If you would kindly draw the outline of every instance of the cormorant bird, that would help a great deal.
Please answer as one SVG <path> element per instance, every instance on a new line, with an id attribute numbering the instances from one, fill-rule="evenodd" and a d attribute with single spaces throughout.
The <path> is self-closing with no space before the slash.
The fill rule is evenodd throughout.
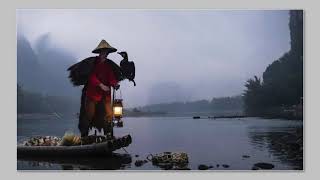
<path id="1" fill-rule="evenodd" d="M 123 58 L 123 60 L 121 60 L 120 65 L 122 72 L 124 77 L 130 81 L 131 81 L 135 84 L 133 85 L 136 86 L 136 84 L 134 80 L 135 76 L 135 65 L 133 61 L 128 61 L 128 56 L 127 52 L 123 51 L 122 52 L 118 52 L 118 54 L 120 54 Z"/>

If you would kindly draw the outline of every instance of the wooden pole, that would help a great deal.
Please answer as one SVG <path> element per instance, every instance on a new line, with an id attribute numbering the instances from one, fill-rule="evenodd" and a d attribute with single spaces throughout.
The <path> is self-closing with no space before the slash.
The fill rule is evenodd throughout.
<path id="1" fill-rule="evenodd" d="M 111 103 L 112 112 L 111 127 L 111 137 L 113 137 L 113 127 L 114 113 L 114 108 L 113 108 L 115 96 L 115 88 L 113 88 L 113 93 L 112 97 L 113 95 L 112 100 L 112 105 Z"/>

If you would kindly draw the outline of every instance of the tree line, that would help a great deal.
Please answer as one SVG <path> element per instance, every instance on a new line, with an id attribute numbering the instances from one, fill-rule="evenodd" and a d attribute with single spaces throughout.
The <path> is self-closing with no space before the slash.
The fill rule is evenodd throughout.
<path id="1" fill-rule="evenodd" d="M 256 115 L 261 116 L 279 113 L 284 107 L 288 107 L 302 103 L 303 93 L 303 10 L 291 10 L 289 13 L 290 17 L 289 24 L 291 43 L 291 49 L 282 56 L 267 67 L 263 74 L 262 79 L 255 76 L 247 81 L 245 85 L 246 89 L 244 93 L 244 97 L 245 113 L 249 115 Z"/>
<path id="2" fill-rule="evenodd" d="M 74 113 L 79 111 L 80 102 L 77 100 L 62 96 L 56 96 L 44 95 L 40 93 L 33 92 L 26 90 L 20 85 L 18 83 L 17 88 L 17 112 L 18 114 L 25 113 L 70 113 L 70 112 Z"/>
<path id="3" fill-rule="evenodd" d="M 187 102 L 179 102 L 165 103 L 149 105 L 141 107 L 135 108 L 138 110 L 146 112 L 163 112 L 170 113 L 191 112 L 213 112 L 211 113 L 218 112 L 227 111 L 240 112 L 240 114 L 243 110 L 244 103 L 243 101 L 243 97 L 240 95 L 237 96 L 213 98 L 211 101 L 207 100 L 202 100 Z"/>

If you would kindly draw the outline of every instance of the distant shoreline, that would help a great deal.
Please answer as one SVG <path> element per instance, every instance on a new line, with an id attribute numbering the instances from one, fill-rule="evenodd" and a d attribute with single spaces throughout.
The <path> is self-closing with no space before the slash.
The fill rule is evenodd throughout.
<path id="1" fill-rule="evenodd" d="M 155 112 L 157 113 L 151 112 L 146 112 L 134 113 L 130 112 L 132 113 L 125 113 L 123 117 L 126 118 L 126 117 L 130 118 L 135 117 L 139 118 L 140 117 L 188 117 L 196 119 L 214 119 L 225 118 L 233 118 L 233 117 L 234 116 L 238 116 L 234 118 L 241 118 L 238 113 L 235 115 L 210 115 L 198 113 L 187 114 L 181 113 L 182 114 L 176 113 L 163 113 Z M 274 115 L 252 115 L 250 116 L 241 114 L 242 118 L 252 117 L 258 117 L 266 119 L 276 119 L 297 120 L 303 120 L 303 117 L 299 117 L 290 115 L 282 115 L 284 114 L 278 115 L 280 114 Z M 50 117 L 54 117 L 61 116 L 61 114 L 49 113 L 18 113 L 17 116 L 18 120 L 19 118 L 28 119 L 34 119 Z M 195 117 L 200 117 L 198 118 L 193 118 Z"/>
<path id="2" fill-rule="evenodd" d="M 53 116 L 51 117 L 55 117 L 58 116 L 53 113 L 18 113 L 17 116 L 17 118 L 27 118 L 25 119 L 31 118 L 33 119 L 38 118 L 49 117 Z"/>

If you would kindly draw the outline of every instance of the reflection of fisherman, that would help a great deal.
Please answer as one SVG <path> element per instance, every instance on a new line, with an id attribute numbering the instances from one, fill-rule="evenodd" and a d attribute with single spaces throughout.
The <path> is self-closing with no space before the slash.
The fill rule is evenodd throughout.
<path id="1" fill-rule="evenodd" d="M 112 126 L 112 119 L 113 113 L 112 115 L 111 98 L 111 87 L 117 89 L 119 88 L 118 81 L 114 73 L 110 64 L 106 63 L 105 62 L 108 55 L 110 53 L 116 52 L 118 50 L 111 46 L 103 39 L 98 46 L 91 52 L 99 54 L 96 58 L 96 64 L 94 68 L 89 77 L 88 82 L 86 93 L 85 107 L 86 115 L 85 121 L 87 125 L 92 122 L 95 114 L 96 108 L 97 103 L 102 100 L 104 103 L 105 112 L 106 114 L 105 119 L 107 126 Z M 81 132 L 82 136 L 88 135 L 87 129 L 90 127 L 84 127 L 79 129 L 86 132 Z"/>

